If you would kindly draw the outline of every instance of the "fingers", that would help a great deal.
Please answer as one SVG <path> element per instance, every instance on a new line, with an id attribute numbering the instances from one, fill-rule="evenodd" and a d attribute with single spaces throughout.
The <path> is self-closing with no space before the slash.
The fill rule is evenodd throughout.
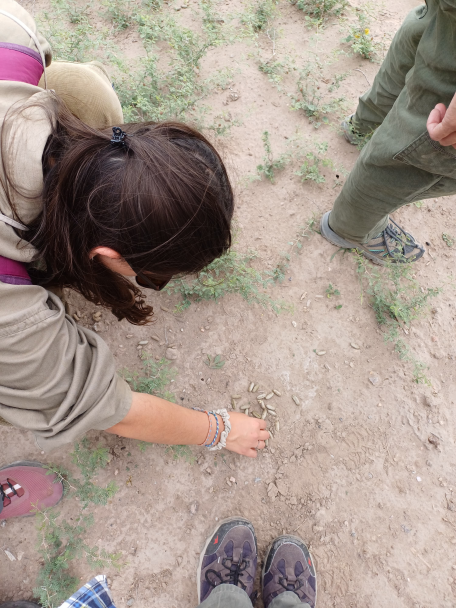
<path id="1" fill-rule="evenodd" d="M 266 440 L 270 438 L 270 434 L 269 431 L 265 430 L 261 430 L 259 434 L 259 439 L 264 442 Z"/>
<path id="2" fill-rule="evenodd" d="M 455 130 L 456 126 L 452 124 L 451 120 L 444 121 L 446 113 L 446 108 L 444 104 L 437 104 L 430 114 L 427 121 L 427 127 L 430 137 L 435 141 L 439 141 L 439 142 L 449 135 Z"/>
<path id="3" fill-rule="evenodd" d="M 257 450 L 264 449 L 265 445 L 265 441 L 261 440 L 258 443 L 256 450 L 257 448 Z"/>
<path id="4" fill-rule="evenodd" d="M 453 147 L 456 143 L 456 132 L 454 132 L 449 135 L 439 140 L 439 143 L 443 146 L 450 146 L 451 144 Z"/>

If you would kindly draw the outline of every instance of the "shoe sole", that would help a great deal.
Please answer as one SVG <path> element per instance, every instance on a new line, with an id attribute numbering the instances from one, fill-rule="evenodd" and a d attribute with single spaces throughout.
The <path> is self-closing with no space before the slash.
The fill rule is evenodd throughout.
<path id="1" fill-rule="evenodd" d="M 237 521 L 244 522 L 253 528 L 253 526 L 250 521 L 245 518 L 241 517 L 233 516 L 220 521 L 217 524 L 211 533 L 208 537 L 204 546 L 202 549 L 197 570 L 197 582 L 198 604 L 202 603 L 201 602 L 201 593 L 200 582 L 202 566 L 202 563 L 204 559 L 206 550 L 216 532 L 223 524 L 228 523 L 233 521 Z M 255 541 L 256 542 L 256 536 L 254 533 Z M 255 548 L 257 551 L 257 546 Z"/>
<path id="2" fill-rule="evenodd" d="M 312 562 L 314 568 L 315 574 L 315 581 L 317 578 L 317 576 L 314 559 L 306 544 L 305 544 L 301 538 L 291 535 L 283 535 L 274 539 L 270 544 L 266 552 L 266 556 L 264 560 L 263 568 L 261 574 L 261 591 L 263 594 L 264 585 L 265 567 L 266 569 L 267 558 L 275 542 L 283 538 L 292 541 L 297 541 L 298 544 L 304 544 L 306 547 Z M 315 607 L 317 603 L 318 591 L 318 584 L 317 587 L 315 597 Z"/>
<path id="3" fill-rule="evenodd" d="M 37 461 L 16 461 L 10 464 L 0 467 L 0 471 L 15 467 L 22 466 L 26 466 L 38 468 L 45 468 L 44 464 Z M 14 517 L 20 518 L 29 517 L 33 517 L 37 515 L 34 512 L 29 514 L 19 515 Z M 62 495 L 58 502 L 51 508 L 53 508 L 59 504 L 62 500 L 65 495 L 65 487 L 61 481 L 63 489 Z M 1 608 L 1 603 L 0 606 Z"/>
<path id="4" fill-rule="evenodd" d="M 340 248 L 347 249 L 353 249 L 357 251 L 372 262 L 380 266 L 385 266 L 387 263 L 381 260 L 367 250 L 363 248 L 361 244 L 349 241 L 341 237 L 330 228 L 329 223 L 329 218 L 330 212 L 326 212 L 321 218 L 320 229 L 321 236 L 333 245 Z"/>

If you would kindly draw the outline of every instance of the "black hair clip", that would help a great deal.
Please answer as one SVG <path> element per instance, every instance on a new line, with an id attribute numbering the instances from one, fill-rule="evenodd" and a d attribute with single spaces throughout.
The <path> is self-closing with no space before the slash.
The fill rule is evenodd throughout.
<path id="1" fill-rule="evenodd" d="M 112 128 L 113 134 L 113 136 L 111 140 L 111 144 L 124 146 L 125 144 L 125 140 L 124 142 L 125 137 L 127 134 L 119 127 L 114 127 Z"/>

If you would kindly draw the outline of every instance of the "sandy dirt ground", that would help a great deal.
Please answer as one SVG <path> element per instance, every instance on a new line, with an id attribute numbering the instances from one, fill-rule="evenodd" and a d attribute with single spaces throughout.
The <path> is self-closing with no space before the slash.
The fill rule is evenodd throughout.
<path id="1" fill-rule="evenodd" d="M 180 315 L 172 312 L 180 298 L 162 294 L 149 297 L 155 309 L 155 324 L 142 328 L 127 325 L 103 311 L 99 329 L 114 353 L 120 369 L 141 370 L 139 341 L 148 340 L 143 350 L 153 357 L 163 357 L 167 347 L 151 339 L 152 334 L 172 335 L 177 347 L 176 378 L 170 387 L 182 406 L 228 407 L 233 393 L 249 399 L 247 388 L 253 380 L 264 390 L 278 389 L 283 396 L 274 398 L 281 426 L 269 448 L 252 460 L 226 452 L 216 455 L 194 447 L 193 459 L 175 458 L 164 446 L 150 445 L 142 453 L 137 442 L 93 432 L 89 438 L 111 448 L 112 460 L 96 479 L 103 484 L 114 479 L 121 489 L 106 507 L 93 508 L 96 522 L 89 541 L 108 551 L 122 551 L 128 564 L 119 571 L 107 571 L 117 608 L 173 608 L 197 605 L 196 568 L 201 547 L 218 520 L 236 514 L 249 518 L 257 530 L 261 560 L 270 541 L 283 532 L 300 535 L 308 544 L 317 564 L 319 608 L 450 608 L 456 606 L 456 521 L 455 390 L 454 291 L 451 285 L 455 252 L 442 241 L 442 232 L 455 233 L 454 196 L 402 208 L 394 217 L 420 241 L 430 243 L 426 257 L 416 265 L 416 277 L 424 287 L 446 284 L 427 317 L 415 322 L 407 340 L 417 357 L 427 364 L 432 386 L 414 384 L 409 368 L 383 340 L 367 297 L 362 299 L 354 259 L 349 255 L 331 257 L 336 250 L 316 233 L 304 243 L 302 254 L 293 256 L 284 281 L 268 289 L 270 296 L 294 304 L 294 313 L 275 314 L 230 295 L 219 302 L 194 304 Z M 343 140 L 336 124 L 314 130 L 303 113 L 291 110 L 288 98 L 276 90 L 258 68 L 252 43 L 241 42 L 209 51 L 201 70 L 232 64 L 238 70 L 231 87 L 240 98 L 226 106 L 228 90 L 214 94 L 209 101 L 215 113 L 228 111 L 242 123 L 216 142 L 226 158 L 237 190 L 237 250 L 256 249 L 263 268 L 273 268 L 301 226 L 330 208 L 340 186 L 333 187 L 341 166 L 349 172 L 360 152 Z M 301 183 L 293 165 L 277 175 L 276 183 L 246 180 L 263 158 L 261 135 L 268 129 L 275 154 L 285 150 L 287 139 L 298 133 L 307 141 L 327 141 L 335 169 L 325 168 L 326 184 Z M 23 559 L 12 562 L 0 551 L 0 587 L 2 599 L 30 599 L 39 565 L 33 519 L 10 520 L 0 531 L 0 544 Z M 341 44 L 340 24 L 334 20 L 319 36 L 305 27 L 303 14 L 284 0 L 276 21 L 278 56 L 291 52 L 303 62 L 312 52 L 322 57 Z M 73 467 L 68 456 L 71 448 L 41 454 L 29 433 L 1 428 L 2 464 L 26 458 Z M 331 74 L 348 72 L 340 90 L 351 112 L 380 65 L 352 56 L 343 56 L 328 69 Z M 377 19 L 371 25 L 375 39 L 382 42 L 384 52 L 406 13 L 418 4 L 413 0 L 399 0 L 376 8 Z M 96 308 L 70 293 L 71 311 L 79 310 L 89 328 Z M 223 369 L 210 369 L 203 363 L 207 353 L 227 359 Z M 340 289 L 341 310 L 324 295 L 329 283 Z M 82 561 L 74 566 L 82 584 L 95 573 Z M 263 59 L 271 55 L 272 42 L 264 35 L 257 42 Z M 76 505 L 68 500 L 60 506 L 63 516 L 70 517 Z M 221 3 L 221 12 L 246 4 L 240 1 Z M 375 387 L 368 379 L 372 371 L 380 377 Z M 134 44 L 127 34 L 123 43 L 126 50 Z M 24 3 L 36 15 L 39 4 Z M 296 406 L 290 395 L 298 395 L 301 404 Z"/>

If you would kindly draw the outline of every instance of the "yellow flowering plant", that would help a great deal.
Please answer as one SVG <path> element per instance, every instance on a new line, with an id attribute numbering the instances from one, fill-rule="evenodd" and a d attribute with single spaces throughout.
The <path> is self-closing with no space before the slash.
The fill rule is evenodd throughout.
<path id="1" fill-rule="evenodd" d="M 358 13 L 358 23 L 350 26 L 349 35 L 343 39 L 343 42 L 349 43 L 354 53 L 360 55 L 364 58 L 373 61 L 376 53 L 376 45 L 368 27 L 366 27 L 366 15 L 363 13 Z"/>

